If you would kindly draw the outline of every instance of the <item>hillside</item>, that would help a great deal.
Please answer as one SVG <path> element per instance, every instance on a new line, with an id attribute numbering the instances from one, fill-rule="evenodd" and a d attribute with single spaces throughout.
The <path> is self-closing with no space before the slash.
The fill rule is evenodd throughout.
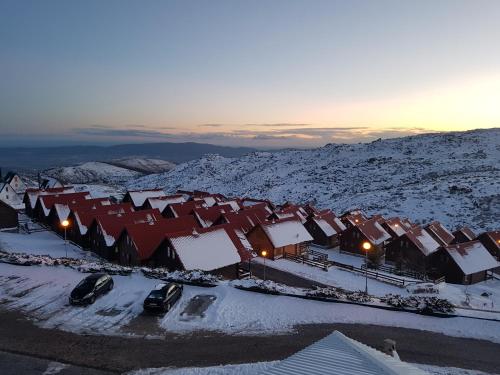
<path id="1" fill-rule="evenodd" d="M 43 174 L 57 179 L 67 184 L 107 183 L 110 184 L 121 184 L 143 175 L 140 172 L 133 170 L 101 162 L 88 162 L 77 166 L 60 167 L 49 169 L 43 172 Z"/>
<path id="2" fill-rule="evenodd" d="M 166 172 L 174 168 L 175 164 L 171 162 L 163 160 L 157 159 L 131 158 L 123 158 L 109 161 L 108 164 L 114 165 L 120 167 L 132 170 L 146 174 Z"/>
<path id="3" fill-rule="evenodd" d="M 179 165 L 170 172 L 140 178 L 130 184 L 130 188 L 163 187 L 168 191 L 174 191 L 179 188 L 207 190 L 224 194 L 268 198 L 276 202 L 290 201 L 315 203 L 320 207 L 331 208 L 339 214 L 348 209 L 359 207 L 370 213 L 405 216 L 422 223 L 436 218 L 452 228 L 461 225 L 468 225 L 477 230 L 500 228 L 500 128 L 487 130 L 423 135 L 394 139 L 380 140 L 364 144 L 330 144 L 314 150 L 287 150 L 273 153 L 257 152 L 238 158 L 227 158 L 216 155 L 209 155 L 197 160 Z"/>

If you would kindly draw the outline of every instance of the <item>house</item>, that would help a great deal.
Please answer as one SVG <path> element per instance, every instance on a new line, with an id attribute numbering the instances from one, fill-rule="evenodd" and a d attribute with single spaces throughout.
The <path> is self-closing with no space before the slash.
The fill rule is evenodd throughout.
<path id="1" fill-rule="evenodd" d="M 389 242 L 385 247 L 385 261 L 393 263 L 400 269 L 409 269 L 424 273 L 428 271 L 430 266 L 429 261 L 429 256 L 437 251 L 441 245 L 426 231 L 420 227 L 417 226 L 412 228 L 399 237 Z"/>
<path id="2" fill-rule="evenodd" d="M 168 233 L 176 233 L 188 231 L 199 230 L 198 224 L 193 216 L 183 216 L 185 217 L 170 219 L 161 219 L 156 221 L 126 225 L 123 231 L 116 242 L 115 246 L 119 254 L 117 261 L 123 265 L 143 265 L 152 267 L 167 266 L 168 264 L 162 261 L 162 259 L 156 251 L 165 238 Z"/>
<path id="3" fill-rule="evenodd" d="M 11 171 L 7 173 L 3 179 L 3 182 L 9 184 L 12 189 L 19 195 L 23 194 L 26 190 L 27 186 L 23 180 L 17 173 Z M 0 172 L 0 182 L 2 181 L 1 170 Z"/>
<path id="4" fill-rule="evenodd" d="M 81 209 L 85 209 L 86 208 L 90 209 L 93 207 L 107 206 L 112 205 L 108 198 L 96 198 L 94 199 L 74 200 L 61 203 L 54 203 L 52 207 L 46 220 L 47 224 L 51 227 L 53 231 L 63 234 L 63 227 L 62 229 L 61 224 L 64 220 L 68 220 L 71 210 L 77 207 Z"/>
<path id="5" fill-rule="evenodd" d="M 371 261 L 375 263 L 379 263 L 383 257 L 384 253 L 384 245 L 391 237 L 378 221 L 380 218 L 374 218 L 367 220 L 361 219 L 362 217 L 360 214 L 358 223 L 350 226 L 346 225 L 347 229 L 343 231 L 340 237 L 340 250 L 360 255 L 365 255 L 365 250 L 363 248 L 363 244 L 367 242 L 371 244 L 371 248 L 369 251 L 368 255 Z"/>
<path id="6" fill-rule="evenodd" d="M 79 201 L 82 201 L 87 199 L 91 199 L 89 192 L 80 192 L 76 193 L 61 194 L 45 195 L 39 195 L 33 211 L 33 217 L 40 222 L 48 224 L 48 219 L 50 212 L 55 203 L 64 204 L 73 204 Z"/>
<path id="7" fill-rule="evenodd" d="M 24 208 L 21 199 L 15 191 L 11 186 L 11 185 L 5 182 L 0 182 L 0 201 L 2 201 L 12 207 L 16 209 L 22 209 Z"/>
<path id="8" fill-rule="evenodd" d="M 441 246 L 445 246 L 450 244 L 454 241 L 454 237 L 452 233 L 439 222 L 435 221 L 425 227 L 425 229 Z"/>
<path id="9" fill-rule="evenodd" d="M 477 238 L 490 253 L 492 255 L 498 260 L 500 261 L 500 231 L 492 231 L 483 233 L 477 237 Z"/>
<path id="10" fill-rule="evenodd" d="M 243 209 L 237 212 L 231 212 L 223 213 L 220 217 L 213 225 L 230 224 L 244 233 L 248 233 L 252 229 L 258 224 L 261 223 L 266 222 L 269 213 L 265 207 L 256 205 L 249 208 Z"/>
<path id="11" fill-rule="evenodd" d="M 475 234 L 470 228 L 466 227 L 461 227 L 452 233 L 455 239 L 451 242 L 454 243 L 460 243 L 467 242 L 475 240 L 477 236 Z"/>
<path id="12" fill-rule="evenodd" d="M 313 238 L 313 243 L 325 247 L 330 248 L 338 246 L 340 241 L 340 234 L 348 228 L 336 217 L 334 213 L 328 210 L 328 211 L 309 216 L 304 225 Z"/>
<path id="13" fill-rule="evenodd" d="M 308 248 L 308 244 L 313 238 L 299 220 L 294 218 L 277 221 L 260 223 L 247 233 L 247 237 L 249 242 L 258 254 L 262 256 L 262 250 L 267 252 L 266 257 L 274 260 L 284 257 L 285 253 L 293 255 L 302 255 L 306 253 Z"/>
<path id="14" fill-rule="evenodd" d="M 148 190 L 127 191 L 122 201 L 124 203 L 131 203 L 136 210 L 144 209 L 145 207 L 143 206 L 148 198 L 157 198 L 166 196 L 165 192 L 161 189 L 152 189 Z"/>
<path id="15" fill-rule="evenodd" d="M 243 208 L 248 207 L 253 207 L 257 205 L 264 205 L 268 210 L 270 214 L 274 211 L 275 207 L 275 205 L 269 200 L 261 199 L 249 198 L 248 197 L 240 199 L 240 204 Z"/>
<path id="16" fill-rule="evenodd" d="M 158 248 L 153 256 L 159 263 L 164 264 L 171 270 L 200 270 L 212 273 L 230 279 L 234 279 L 238 277 L 238 265 L 242 260 L 236 246 L 225 228 L 217 227 L 203 228 L 170 234 L 167 234 L 165 238 Z"/>
<path id="17" fill-rule="evenodd" d="M 66 186 L 66 187 L 50 189 L 43 190 L 41 189 L 36 189 L 30 188 L 26 189 L 23 199 L 23 202 L 25 206 L 25 211 L 28 216 L 33 216 L 33 211 L 37 202 L 38 197 L 41 195 L 51 195 L 60 194 L 75 193 L 75 189 L 71 186 Z"/>
<path id="18" fill-rule="evenodd" d="M 6 203 L 0 200 L 0 230 L 11 229 L 18 228 L 19 224 L 18 219 L 18 214 L 16 210 L 12 207 Z"/>
<path id="19" fill-rule="evenodd" d="M 408 221 L 403 220 L 398 217 L 394 217 L 383 221 L 381 224 L 384 229 L 390 234 L 392 240 L 397 238 L 404 234 L 412 228 Z"/>
<path id="20" fill-rule="evenodd" d="M 303 207 L 288 203 L 278 210 L 276 210 L 269 216 L 269 220 L 277 220 L 289 218 L 296 218 L 300 220 L 303 224 L 307 221 L 308 214 Z"/>
<path id="21" fill-rule="evenodd" d="M 368 220 L 367 216 L 360 210 L 353 210 L 347 212 L 340 216 L 340 219 L 344 225 L 348 228 L 355 226 L 363 222 Z"/>
<path id="22" fill-rule="evenodd" d="M 169 195 L 161 197 L 147 198 L 143 206 L 145 210 L 146 209 L 159 209 L 162 213 L 168 204 L 186 202 L 185 197 L 181 194 L 177 194 L 175 195 Z"/>
<path id="23" fill-rule="evenodd" d="M 87 232 L 95 217 L 99 215 L 112 215 L 125 214 L 135 211 L 130 203 L 123 203 L 121 204 L 113 204 L 104 206 L 100 205 L 95 205 L 90 207 L 84 206 L 77 206 L 72 208 L 68 217 L 68 220 L 70 224 L 67 229 L 67 238 L 85 248 L 89 247 Z"/>
<path id="24" fill-rule="evenodd" d="M 115 246 L 115 242 L 120 236 L 126 225 L 142 223 L 148 223 L 161 220 L 162 217 L 158 210 L 139 210 L 141 211 L 129 212 L 122 214 L 111 215 L 105 214 L 96 215 L 87 231 L 89 247 L 92 251 L 104 258 L 111 261 L 117 261 L 119 255 L 118 250 Z"/>
<path id="25" fill-rule="evenodd" d="M 199 223 L 200 227 L 207 228 L 211 226 L 220 219 L 222 214 L 226 213 L 233 212 L 231 205 L 225 205 L 219 206 L 215 205 L 210 207 L 205 207 L 193 208 L 192 213 Z"/>
<path id="26" fill-rule="evenodd" d="M 444 246 L 437 252 L 431 258 L 433 266 L 445 277 L 446 282 L 450 283 L 467 285 L 487 280 L 487 272 L 500 266 L 498 262 L 479 241 L 468 241 L 470 242 L 460 243 Z"/>
<path id="27" fill-rule="evenodd" d="M 207 207 L 204 201 L 187 201 L 189 202 L 172 203 L 167 205 L 163 211 L 162 210 L 162 215 L 166 218 L 175 218 L 187 215 L 192 215 L 195 208 Z"/>

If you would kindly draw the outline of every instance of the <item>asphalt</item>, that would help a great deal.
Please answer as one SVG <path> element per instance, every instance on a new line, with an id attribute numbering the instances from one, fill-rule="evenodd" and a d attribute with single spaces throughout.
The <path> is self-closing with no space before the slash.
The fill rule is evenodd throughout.
<path id="1" fill-rule="evenodd" d="M 351 337 L 371 346 L 380 348 L 385 337 L 393 339 L 397 342 L 397 349 L 402 360 L 417 363 L 473 369 L 491 373 L 499 372 L 500 366 L 500 345 L 488 341 L 453 337 L 431 332 L 409 329 L 371 325 L 339 324 L 306 325 L 296 327 L 296 332 L 279 335 L 257 336 L 229 335 L 200 331 L 186 335 L 166 334 L 160 338 L 142 337 L 82 335 L 53 329 L 44 329 L 37 326 L 18 312 L 0 310 L 0 352 L 19 354 L 32 358 L 26 362 L 28 366 L 44 366 L 50 362 L 60 362 L 74 366 L 76 372 L 80 366 L 82 371 L 101 370 L 119 373 L 141 368 L 160 367 L 169 367 L 208 366 L 277 360 L 285 358 L 325 336 L 334 330 L 338 330 Z M 13 359 L 3 354 L 2 363 L 12 366 L 22 366 L 22 363 L 12 364 Z M 19 371 L 14 367 L 15 374 L 39 374 L 35 370 Z M 102 374 L 99 372 L 80 372 L 84 374 Z"/>

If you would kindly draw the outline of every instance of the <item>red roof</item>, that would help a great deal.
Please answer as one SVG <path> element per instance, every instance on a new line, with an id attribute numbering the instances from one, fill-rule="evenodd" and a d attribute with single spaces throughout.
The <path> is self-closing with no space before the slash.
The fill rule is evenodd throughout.
<path id="1" fill-rule="evenodd" d="M 457 230 L 457 232 L 461 232 L 465 237 L 472 241 L 472 240 L 476 239 L 477 236 L 476 235 L 469 227 L 462 227 Z"/>
<path id="2" fill-rule="evenodd" d="M 193 213 L 203 227 L 209 227 L 219 219 L 224 213 L 233 212 L 231 205 L 222 205 L 220 206 L 205 207 L 197 208 L 193 209 Z"/>
<path id="3" fill-rule="evenodd" d="M 131 204 L 132 203 L 122 203 L 120 204 L 116 204 L 100 206 L 86 207 L 76 207 L 72 209 L 73 214 L 78 216 L 78 218 L 81 224 L 87 227 L 90 226 L 94 218 L 98 215 L 115 215 L 120 213 L 135 212 Z"/>
<path id="4" fill-rule="evenodd" d="M 164 209 L 170 209 L 176 217 L 187 216 L 185 215 L 190 215 L 192 214 L 194 209 L 200 207 L 202 207 L 204 202 L 202 201 L 188 201 L 190 202 L 176 203 L 170 204 Z"/>
<path id="5" fill-rule="evenodd" d="M 347 213 L 341 216 L 341 221 L 345 223 L 349 222 L 350 224 L 355 226 L 364 222 L 368 220 L 364 214 L 360 211 L 352 211 L 349 213 Z"/>
<path id="6" fill-rule="evenodd" d="M 336 233 L 340 233 L 347 229 L 346 228 L 342 222 L 336 216 L 331 210 L 325 210 L 318 214 L 314 215 L 314 218 L 318 219 L 322 219 L 326 221 L 335 231 Z"/>
<path id="7" fill-rule="evenodd" d="M 383 228 L 379 223 L 377 218 L 372 218 L 374 219 L 367 220 L 361 223 L 356 226 L 359 230 L 365 237 L 369 241 L 373 244 L 380 245 L 384 241 L 390 239 L 391 237 Z"/>
<path id="8" fill-rule="evenodd" d="M 145 222 L 149 222 L 162 220 L 163 218 L 157 208 L 152 210 L 144 210 L 120 214 L 110 215 L 104 214 L 96 215 L 93 221 L 98 222 L 101 227 L 107 234 L 115 239 L 117 239 L 125 226 Z"/>
<path id="9" fill-rule="evenodd" d="M 424 228 L 426 229 L 425 230 L 431 234 L 431 236 L 443 246 L 450 244 L 454 239 L 454 237 L 452 233 L 443 226 L 440 222 L 436 221 L 433 222 Z"/>
<path id="10" fill-rule="evenodd" d="M 90 196 L 88 192 L 80 192 L 78 193 L 57 194 L 53 195 L 41 195 L 37 198 L 43 205 L 46 209 L 50 211 L 54 204 L 58 203 L 59 204 L 65 204 L 67 205 L 77 203 L 75 202 L 86 200 L 86 198 Z"/>
<path id="11" fill-rule="evenodd" d="M 229 212 L 222 215 L 226 223 L 230 223 L 235 227 L 240 229 L 246 233 L 258 224 L 266 221 L 268 214 L 267 210 L 262 207 L 255 207 L 249 208 L 235 212 Z"/>

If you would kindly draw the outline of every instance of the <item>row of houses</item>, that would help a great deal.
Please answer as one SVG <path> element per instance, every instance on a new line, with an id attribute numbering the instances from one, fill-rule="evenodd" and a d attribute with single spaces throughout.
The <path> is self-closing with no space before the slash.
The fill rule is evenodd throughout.
<path id="1" fill-rule="evenodd" d="M 500 236 L 498 231 L 484 233 L 477 237 L 468 227 L 452 233 L 437 222 L 422 227 L 402 218 L 385 218 L 380 215 L 369 217 L 360 210 L 347 212 L 338 217 L 330 210 L 319 210 L 313 206 L 287 203 L 278 206 L 267 200 L 244 198 L 228 198 L 222 195 L 199 191 L 181 191 L 168 195 L 162 190 L 128 191 L 120 204 L 106 199 L 93 199 L 88 192 L 76 192 L 71 186 L 48 189 L 27 189 L 23 199 L 27 214 L 62 234 L 61 221 L 68 220 L 70 224 L 65 231 L 69 239 L 111 261 L 126 265 L 164 266 L 173 269 L 200 269 L 217 273 L 231 278 L 236 277 L 238 265 L 264 253 L 271 259 L 278 259 L 287 255 L 308 255 L 310 242 L 327 248 L 338 247 L 343 251 L 364 256 L 363 243 L 369 242 L 371 246 L 368 256 L 373 264 L 386 263 L 401 269 L 408 269 L 427 274 L 444 275 L 449 282 L 471 283 L 486 279 L 486 271 L 497 268 L 500 255 Z"/>

